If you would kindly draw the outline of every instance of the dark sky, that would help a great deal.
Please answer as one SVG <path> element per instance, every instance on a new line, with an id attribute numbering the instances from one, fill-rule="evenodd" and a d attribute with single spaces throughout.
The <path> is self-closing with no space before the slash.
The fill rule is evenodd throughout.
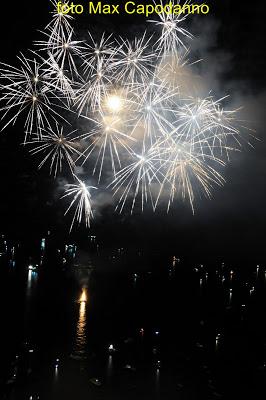
<path id="1" fill-rule="evenodd" d="M 265 254 L 266 218 L 266 180 L 265 107 L 266 103 L 265 78 L 266 72 L 264 2 L 252 2 L 252 12 L 244 3 L 233 0 L 211 0 L 211 15 L 192 18 L 190 28 L 197 38 L 192 46 L 194 51 L 204 58 L 202 72 L 214 91 L 217 97 L 229 92 L 231 96 L 230 101 L 232 105 L 243 105 L 242 115 L 256 131 L 256 135 L 261 141 L 254 141 L 255 148 L 244 148 L 242 153 L 234 157 L 225 172 L 227 183 L 225 187 L 214 190 L 212 201 L 203 198 L 197 202 L 196 214 L 193 216 L 188 205 L 178 205 L 171 210 L 168 215 L 162 209 L 155 213 L 148 212 L 131 216 L 114 214 L 113 207 L 103 208 L 97 216 L 92 229 L 105 241 L 109 240 L 121 244 L 147 245 L 153 248 L 168 247 L 195 254 L 231 255 L 235 257 L 255 256 L 260 259 Z M 31 158 L 20 144 L 22 134 L 21 127 L 18 125 L 1 133 L 1 155 L 0 159 L 1 189 L 1 202 L 0 217 L 3 231 L 7 230 L 19 236 L 31 232 L 33 236 L 42 232 L 51 227 L 65 236 L 70 219 L 62 219 L 63 210 L 60 201 L 55 202 L 55 184 L 49 177 L 47 171 L 38 171 L 36 162 Z M 17 53 L 30 47 L 33 40 L 39 37 L 37 30 L 41 30 L 49 20 L 49 0 L 20 1 L 15 5 L 10 2 L 1 5 L 1 62 L 14 62 Z M 76 25 L 82 36 L 87 29 L 105 30 L 131 36 L 145 29 L 145 18 L 126 17 L 120 18 L 95 18 L 84 16 L 77 19 Z M 79 237 L 86 234 L 82 228 L 75 234 Z"/>

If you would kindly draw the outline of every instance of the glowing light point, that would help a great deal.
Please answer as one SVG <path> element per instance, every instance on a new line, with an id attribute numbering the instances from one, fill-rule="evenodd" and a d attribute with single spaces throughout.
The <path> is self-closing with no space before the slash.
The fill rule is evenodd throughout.
<path id="1" fill-rule="evenodd" d="M 87 290 L 83 289 L 82 294 L 79 301 L 81 303 L 86 303 L 87 301 L 87 296 L 86 291 Z"/>
<path id="2" fill-rule="evenodd" d="M 113 344 L 110 344 L 108 348 L 109 353 L 111 354 L 115 352 L 116 352 L 116 350 Z"/>
<path id="3" fill-rule="evenodd" d="M 120 111 L 122 108 L 122 100 L 119 96 L 115 95 L 111 95 L 113 96 L 108 97 L 106 105 L 107 105 L 108 110 L 112 112 L 112 113 L 116 113 Z"/>

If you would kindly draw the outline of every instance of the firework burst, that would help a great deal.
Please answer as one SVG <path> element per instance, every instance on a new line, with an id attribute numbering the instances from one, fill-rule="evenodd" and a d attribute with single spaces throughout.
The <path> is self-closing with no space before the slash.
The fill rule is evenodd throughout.
<path id="1" fill-rule="evenodd" d="M 75 105 L 77 108 L 79 115 L 87 115 L 91 111 L 101 110 L 102 100 L 107 95 L 108 87 L 112 87 L 112 83 L 114 78 L 111 77 L 108 70 L 109 66 L 105 64 L 104 60 L 99 58 L 97 62 L 97 66 L 91 76 L 90 80 L 84 80 L 77 91 L 75 101 Z"/>
<path id="2" fill-rule="evenodd" d="M 148 203 L 154 211 L 159 203 L 166 202 L 168 211 L 173 202 L 181 198 L 188 201 L 194 213 L 197 194 L 203 194 L 210 198 L 214 187 L 225 184 L 222 172 L 233 151 L 241 150 L 243 128 L 237 119 L 237 110 L 227 110 L 224 106 L 228 96 L 216 100 L 212 93 L 203 98 L 199 97 L 200 81 L 192 66 L 200 60 L 190 63 L 187 43 L 194 37 L 186 28 L 187 13 L 170 13 L 162 0 L 153 3 L 163 10 L 156 20 L 148 20 L 155 26 L 155 33 L 149 36 L 146 32 L 131 40 L 104 34 L 94 38 L 89 31 L 87 38 L 77 39 L 72 26 L 73 16 L 60 12 L 56 0 L 50 0 L 54 8 L 51 22 L 46 26 L 43 40 L 36 41 L 37 50 L 31 53 L 32 57 L 18 56 L 19 67 L 1 63 L 0 68 L 1 110 L 5 128 L 16 123 L 19 117 L 24 117 L 25 142 L 31 146 L 30 154 L 41 157 L 39 168 L 49 164 L 50 173 L 55 177 L 64 170 L 65 164 L 76 182 L 67 186 L 63 198 L 72 199 L 66 213 L 74 211 L 70 231 L 76 221 L 79 225 L 83 219 L 88 228 L 92 217 L 91 192 L 95 187 L 86 185 L 75 173 L 76 161 L 81 162 L 84 173 L 89 172 L 97 177 L 99 184 L 110 189 L 117 200 L 116 208 L 120 213 L 128 206 L 132 214 L 136 206 L 143 211 Z M 171 8 L 190 7 L 189 0 L 181 6 L 178 0 L 173 0 Z M 62 125 L 68 125 L 71 112 L 73 130 L 66 134 Z M 60 3 L 68 6 L 68 1 L 64 0 Z"/>
<path id="3" fill-rule="evenodd" d="M 44 51 L 50 53 L 59 65 L 61 70 L 65 70 L 70 72 L 71 76 L 75 76 L 79 77 L 79 74 L 77 64 L 78 60 L 82 58 L 82 52 L 84 49 L 84 42 L 82 41 L 73 40 L 74 33 L 73 30 L 67 33 L 64 32 L 59 34 L 55 33 L 51 30 L 48 30 L 48 32 L 42 32 L 47 39 L 40 41 L 36 41 L 35 44 L 38 48 L 40 52 Z"/>
<path id="4" fill-rule="evenodd" d="M 121 149 L 130 154 L 132 151 L 131 146 L 136 140 L 122 130 L 125 129 L 126 121 L 119 116 L 113 115 L 107 115 L 101 114 L 95 121 L 96 127 L 89 133 L 83 135 L 83 139 L 88 140 L 89 143 L 83 153 L 84 159 L 83 164 L 88 160 L 94 159 L 93 174 L 98 173 L 98 182 L 100 182 L 102 175 L 103 167 L 108 161 L 111 165 L 113 174 L 116 175 L 117 170 L 121 169 L 123 154 Z M 118 104 L 120 98 L 112 97 L 112 108 Z"/>
<path id="5" fill-rule="evenodd" d="M 62 69 L 56 61 L 54 57 L 51 53 L 48 53 L 48 59 L 43 59 L 44 65 L 44 77 L 47 84 L 51 89 L 56 91 L 60 93 L 66 100 L 69 108 L 73 103 L 73 99 L 75 95 L 74 84 L 73 80 L 69 78 L 66 71 Z"/>
<path id="6" fill-rule="evenodd" d="M 166 135 L 174 129 L 172 122 L 173 120 L 173 113 L 175 109 L 175 101 L 178 97 L 178 90 L 175 88 L 171 90 L 167 85 L 160 81 L 153 79 L 149 84 L 141 86 L 137 94 L 136 99 L 134 99 L 136 107 L 132 126 L 132 137 L 136 134 L 139 136 L 139 132 L 141 131 L 142 138 L 141 143 L 144 151 L 154 144 L 160 137 Z"/>
<path id="7" fill-rule="evenodd" d="M 30 60 L 22 54 L 17 57 L 21 64 L 19 68 L 6 64 L 1 64 L 0 72 L 1 86 L 1 94 L 0 101 L 5 104 L 0 109 L 3 112 L 2 120 L 8 119 L 2 129 L 4 129 L 11 124 L 15 124 L 19 116 L 25 115 L 24 127 L 26 135 L 31 135 L 34 130 L 40 135 L 42 130 L 50 126 L 50 119 L 57 120 L 57 119 L 66 120 L 60 111 L 65 107 L 62 95 L 58 95 L 54 89 L 46 80 L 43 73 L 43 65 L 39 64 L 36 59 Z"/>
<path id="8" fill-rule="evenodd" d="M 160 153 L 162 168 L 164 172 L 164 179 L 162 182 L 155 205 L 156 207 L 161 196 L 165 196 L 169 198 L 167 209 L 168 211 L 176 196 L 180 196 L 184 200 L 188 199 L 194 214 L 195 209 L 194 205 L 196 192 L 201 192 L 209 198 L 211 197 L 211 193 L 213 186 L 217 185 L 219 186 L 223 185 L 225 181 L 220 172 L 225 163 L 222 159 L 208 154 L 203 152 L 203 146 L 201 143 L 199 153 L 194 147 L 191 142 L 179 141 L 176 138 L 170 137 L 157 145 L 161 147 Z M 208 144 L 206 148 L 208 151 Z"/>
<path id="9" fill-rule="evenodd" d="M 81 152 L 79 150 L 79 138 L 75 135 L 77 131 L 73 131 L 65 135 L 63 126 L 56 125 L 56 127 L 53 131 L 52 129 L 44 130 L 42 133 L 41 138 L 37 137 L 33 140 L 26 143 L 34 147 L 30 151 L 31 154 L 39 156 L 44 156 L 39 164 L 38 168 L 42 168 L 46 164 L 50 164 L 50 174 L 55 177 L 61 172 L 65 163 L 69 168 L 72 173 L 73 173 L 75 166 L 74 158 L 77 158 L 81 156 Z"/>
<path id="10" fill-rule="evenodd" d="M 117 60 L 111 64 L 115 70 L 117 75 L 116 79 L 125 83 L 129 84 L 134 85 L 138 83 L 147 83 L 148 78 L 152 78 L 153 72 L 153 66 L 155 61 L 156 55 L 155 53 L 151 51 L 151 43 L 152 37 L 147 38 L 145 33 L 140 39 L 136 38 L 133 42 L 120 38 L 122 44 L 120 44 L 116 53 L 117 55 Z"/>
<path id="11" fill-rule="evenodd" d="M 188 15 L 189 14 L 184 13 L 176 14 L 167 12 L 163 9 L 163 11 L 159 15 L 160 20 L 148 20 L 148 22 L 152 23 L 161 29 L 160 37 L 155 44 L 157 51 L 159 55 L 164 54 L 176 52 L 182 47 L 187 49 L 185 44 L 184 39 L 192 39 L 193 37 L 191 33 L 182 26 Z M 161 0 L 158 2 L 153 1 L 155 5 L 158 4 L 163 8 L 164 4 L 163 0 Z M 173 7 L 179 6 L 180 2 L 179 0 L 172 1 Z M 186 1 L 183 6 L 189 5 L 190 1 Z"/>
<path id="12" fill-rule="evenodd" d="M 162 183 L 164 178 L 164 176 L 160 169 L 161 159 L 158 153 L 158 147 L 152 147 L 146 152 L 143 151 L 141 154 L 132 154 L 132 162 L 118 172 L 110 186 L 114 192 L 114 196 L 118 197 L 118 202 L 116 208 L 121 213 L 123 210 L 127 201 L 131 202 L 131 214 L 132 214 L 137 200 L 139 197 L 142 212 L 146 203 L 150 202 L 154 211 L 156 206 L 155 202 L 156 196 L 156 192 Z"/>
<path id="13" fill-rule="evenodd" d="M 173 134 L 177 137 L 179 142 L 189 142 L 193 151 L 196 151 L 204 157 L 207 153 L 214 158 L 217 153 L 221 158 L 224 152 L 228 158 L 230 151 L 237 150 L 240 146 L 240 133 L 235 123 L 236 110 L 228 111 L 223 110 L 221 105 L 222 99 L 214 101 L 212 97 L 208 97 L 203 99 L 197 98 L 191 98 L 183 102 L 178 108 L 176 112 L 177 119 L 176 124 L 176 128 Z"/>
<path id="14" fill-rule="evenodd" d="M 52 8 L 52 18 L 48 25 L 47 25 L 45 29 L 49 31 L 50 31 L 50 37 L 52 42 L 53 42 L 55 38 L 61 37 L 63 36 L 65 32 L 69 35 L 72 31 L 72 27 L 71 22 L 72 22 L 74 18 L 69 14 L 65 14 L 60 11 L 58 7 L 58 1 L 56 0 L 50 0 L 50 1 Z M 61 3 L 63 5 L 68 5 L 68 1 L 63 0 Z"/>
<path id="15" fill-rule="evenodd" d="M 60 198 L 66 198 L 70 197 L 72 200 L 70 204 L 65 213 L 65 215 L 69 213 L 74 208 L 74 212 L 72 222 L 70 228 L 71 232 L 76 221 L 79 225 L 84 219 L 86 227 L 90 227 L 90 223 L 93 216 L 92 206 L 91 201 L 91 189 L 98 189 L 93 186 L 88 186 L 75 175 L 73 175 L 77 182 L 76 184 L 67 184 L 66 187 L 65 194 Z"/>
<path id="16" fill-rule="evenodd" d="M 94 38 L 90 32 L 88 32 L 89 37 L 89 41 L 85 43 L 85 48 L 82 55 L 83 61 L 82 67 L 84 75 L 85 75 L 86 79 L 90 79 L 94 72 L 99 69 L 98 65 L 110 65 L 110 62 L 113 62 L 116 52 L 117 54 L 117 49 L 113 40 L 112 39 L 112 35 L 105 37 L 105 34 L 103 33 L 99 41 Z"/>

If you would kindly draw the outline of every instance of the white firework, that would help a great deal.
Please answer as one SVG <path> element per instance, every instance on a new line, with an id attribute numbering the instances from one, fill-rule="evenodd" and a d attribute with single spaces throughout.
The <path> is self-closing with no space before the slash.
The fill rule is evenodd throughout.
<path id="1" fill-rule="evenodd" d="M 38 167 L 40 170 L 44 165 L 49 164 L 50 174 L 56 177 L 60 173 L 61 173 L 65 164 L 69 167 L 70 171 L 73 173 L 75 166 L 75 159 L 81 156 L 79 137 L 76 136 L 76 130 L 73 131 L 67 134 L 64 133 L 64 127 L 57 124 L 56 125 L 55 129 L 47 129 L 42 132 L 41 138 L 37 137 L 33 140 L 26 143 L 33 147 L 30 151 L 31 155 L 36 155 L 42 157 Z"/>
<path id="2" fill-rule="evenodd" d="M 89 80 L 83 80 L 81 87 L 77 91 L 75 100 L 75 104 L 77 108 L 79 115 L 87 115 L 91 111 L 101 110 L 102 101 L 106 96 L 109 88 L 112 84 L 114 77 L 111 77 L 109 70 L 109 65 L 105 63 L 104 59 L 99 58 L 96 66 Z"/>
<path id="3" fill-rule="evenodd" d="M 154 210 L 156 206 L 156 193 L 162 184 L 164 177 L 163 173 L 161 171 L 161 159 L 158 153 L 158 149 L 155 147 L 151 147 L 148 151 L 137 154 L 136 153 L 132 155 L 132 162 L 119 171 L 116 175 L 113 181 L 109 186 L 114 192 L 114 196 L 118 197 L 116 209 L 121 213 L 123 210 L 127 202 L 131 202 L 131 215 L 138 199 L 139 199 L 142 212 L 146 203 L 147 204 L 149 201 Z"/>
<path id="4" fill-rule="evenodd" d="M 222 186 L 225 181 L 220 172 L 225 163 L 222 159 L 202 152 L 204 147 L 200 146 L 200 152 L 196 151 L 191 142 L 179 141 L 170 137 L 157 145 L 161 147 L 160 153 L 162 168 L 165 177 L 162 183 L 155 205 L 157 206 L 159 199 L 168 195 L 168 211 L 176 196 L 181 196 L 185 201 L 187 198 L 194 214 L 195 209 L 194 204 L 196 196 L 196 192 L 203 192 L 203 194 L 210 198 L 212 193 L 212 189 L 214 185 Z"/>
<path id="5" fill-rule="evenodd" d="M 68 13 L 62 13 L 61 9 L 59 6 L 59 2 L 56 0 L 50 0 L 53 10 L 51 11 L 52 17 L 51 21 L 49 23 L 46 27 L 45 29 L 49 30 L 51 39 L 53 42 L 54 38 L 56 38 L 60 37 L 65 33 L 70 34 L 72 30 L 72 26 L 71 23 L 74 19 L 72 15 Z M 61 0 L 61 5 L 68 5 L 69 1 L 65 0 Z"/>
<path id="6" fill-rule="evenodd" d="M 162 136 L 166 135 L 174 129 L 173 120 L 174 122 L 173 113 L 176 107 L 175 105 L 178 98 L 178 91 L 176 88 L 170 89 L 162 82 L 154 79 L 147 84 L 140 87 L 135 101 L 134 99 L 136 108 L 133 114 L 134 119 L 132 121 L 132 129 L 131 133 L 133 137 L 142 134 L 141 141 L 144 151 L 151 146 Z"/>
<path id="7" fill-rule="evenodd" d="M 150 50 L 152 37 L 146 38 L 146 33 L 140 38 L 135 38 L 134 42 L 120 38 L 121 43 L 118 48 L 117 52 L 118 58 L 114 63 L 113 61 L 112 67 L 115 68 L 117 76 L 116 75 L 116 80 L 124 82 L 128 84 L 145 83 L 148 79 L 152 77 L 153 73 L 156 54 Z"/>
<path id="8" fill-rule="evenodd" d="M 33 60 L 26 58 L 22 53 L 18 58 L 21 64 L 19 68 L 6 64 L 1 64 L 0 72 L 1 88 L 1 94 L 0 101 L 4 103 L 0 110 L 4 112 L 2 118 L 7 120 L 2 129 L 4 129 L 11 124 L 15 124 L 19 116 L 25 116 L 24 128 L 26 133 L 26 137 L 35 131 L 41 136 L 41 130 L 50 127 L 50 119 L 55 120 L 60 119 L 66 121 L 62 114 L 61 110 L 66 108 L 62 95 L 58 95 L 49 84 L 45 78 L 42 70 L 43 66 L 34 59 Z"/>
<path id="9" fill-rule="evenodd" d="M 190 53 L 188 49 L 182 49 L 177 52 L 169 52 L 161 56 L 158 60 L 156 64 L 156 68 L 154 74 L 158 78 L 171 88 L 178 88 L 180 93 L 181 98 L 188 97 L 188 93 L 191 97 L 193 93 L 198 93 L 198 86 L 200 85 L 199 76 L 195 74 L 193 74 L 192 67 L 203 60 L 197 58 L 195 61 L 191 62 L 189 58 L 190 57 Z"/>
<path id="10" fill-rule="evenodd" d="M 122 117 L 115 115 L 105 115 L 100 113 L 100 116 L 94 121 L 97 126 L 88 133 L 83 135 L 83 139 L 89 141 L 83 153 L 84 158 L 83 165 L 87 160 L 94 163 L 93 174 L 98 174 L 98 183 L 102 179 L 103 165 L 111 165 L 111 169 L 114 175 L 116 175 L 117 170 L 121 169 L 123 159 L 127 157 L 127 154 L 132 153 L 132 146 L 136 140 L 126 133 L 126 122 Z"/>
<path id="11" fill-rule="evenodd" d="M 206 150 L 212 156 L 218 153 L 220 157 L 224 153 L 228 156 L 230 150 L 235 150 L 240 147 L 239 137 L 240 133 L 235 124 L 235 117 L 237 110 L 224 111 L 220 104 L 224 98 L 214 101 L 212 97 L 208 97 L 203 99 L 199 98 L 191 98 L 181 102 L 184 103 L 176 110 L 177 119 L 176 123 L 177 127 L 175 133 L 178 137 L 178 141 L 189 142 L 194 150 L 201 152 L 202 155 L 206 154 Z"/>
<path id="12" fill-rule="evenodd" d="M 93 186 L 88 186 L 75 175 L 74 176 L 77 182 L 76 184 L 68 184 L 64 186 L 66 187 L 65 194 L 60 198 L 66 198 L 70 197 L 72 199 L 70 204 L 65 213 L 65 215 L 69 213 L 73 208 L 74 212 L 72 222 L 70 228 L 70 232 L 71 232 L 76 221 L 79 225 L 84 219 L 86 227 L 90 227 L 90 223 L 93 216 L 92 206 L 91 199 L 91 190 L 97 188 Z"/>
<path id="13" fill-rule="evenodd" d="M 20 65 L 15 67 L 7 64 L 0 64 L 0 97 L 3 125 L 3 129 L 24 117 L 25 142 L 33 146 L 30 153 L 41 157 L 39 168 L 49 164 L 50 173 L 55 176 L 64 171 L 65 164 L 77 181 L 67 186 L 64 198 L 70 198 L 71 202 L 66 212 L 74 211 L 70 231 L 76 221 L 79 225 L 84 220 L 88 228 L 92 217 L 91 190 L 96 188 L 87 185 L 74 174 L 75 163 L 82 160 L 82 166 L 88 165 L 88 170 L 97 176 L 98 182 L 105 182 L 112 176 L 109 186 L 118 200 L 116 209 L 122 212 L 128 204 L 131 212 L 140 205 L 142 211 L 148 202 L 153 210 L 166 199 L 167 211 L 176 199 L 187 200 L 194 213 L 197 194 L 203 194 L 210 198 L 214 186 L 225 184 L 222 172 L 233 151 L 240 150 L 242 142 L 242 125 L 237 119 L 237 110 L 228 110 L 224 108 L 225 97 L 217 100 L 211 95 L 201 99 L 198 94 L 202 86 L 198 76 L 192 68 L 194 63 L 189 63 L 187 43 L 194 37 L 185 27 L 187 15 L 183 10 L 193 6 L 189 0 L 181 5 L 179 0 L 174 0 L 167 5 L 161 0 L 153 3 L 162 10 L 157 19 L 148 20 L 161 32 L 148 36 L 146 32 L 133 40 L 103 34 L 96 38 L 89 32 L 87 41 L 76 38 L 71 24 L 73 17 L 60 9 L 60 4 L 68 8 L 71 2 L 51 0 L 53 8 L 51 22 L 46 26 L 43 40 L 36 41 L 37 49 L 29 59 L 22 54 L 18 58 Z M 81 118 L 84 133 L 79 134 L 75 131 L 65 134 L 61 123 L 67 122 L 70 113 L 79 123 Z M 183 13 L 169 12 L 169 7 L 175 10 L 182 9 Z"/>
<path id="14" fill-rule="evenodd" d="M 89 36 L 89 42 L 85 42 L 85 47 L 82 55 L 83 61 L 82 67 L 85 75 L 86 79 L 90 79 L 93 74 L 98 70 L 98 65 L 108 65 L 114 61 L 114 58 L 117 52 L 117 48 L 114 41 L 112 39 L 112 35 L 105 37 L 105 34 L 103 33 L 99 41 L 95 39 L 90 32 L 88 32 Z"/>
<path id="15" fill-rule="evenodd" d="M 158 53 L 161 54 L 177 52 L 181 47 L 187 49 L 184 39 L 192 39 L 193 37 L 191 33 L 182 26 L 189 14 L 187 13 L 181 13 L 177 14 L 166 12 L 164 11 L 158 14 L 160 20 L 148 20 L 148 22 L 153 23 L 161 29 L 160 37 L 155 44 Z M 159 4 L 162 8 L 165 6 L 163 0 L 157 1 L 159 2 L 154 1 L 155 6 Z M 170 3 L 172 3 L 173 7 L 181 5 L 179 0 L 174 0 Z M 190 4 L 190 1 L 186 1 L 182 7 L 184 7 Z"/>
<path id="16" fill-rule="evenodd" d="M 61 69 L 69 72 L 72 77 L 74 76 L 79 77 L 77 62 L 81 62 L 82 53 L 84 49 L 84 42 L 77 40 L 73 40 L 74 32 L 72 29 L 69 33 L 54 34 L 50 29 L 46 32 L 42 32 L 44 36 L 46 36 L 47 40 L 35 41 L 36 46 L 38 46 L 39 51 L 44 51 L 52 54 L 52 55 L 55 60 L 59 65 Z"/>
<path id="17" fill-rule="evenodd" d="M 73 104 L 73 100 L 75 95 L 74 84 L 73 80 L 69 78 L 66 71 L 62 69 L 56 61 L 54 57 L 51 53 L 48 53 L 48 59 L 43 59 L 44 64 L 43 69 L 44 78 L 48 86 L 53 90 L 58 91 L 63 95 L 66 100 L 69 107 Z"/>

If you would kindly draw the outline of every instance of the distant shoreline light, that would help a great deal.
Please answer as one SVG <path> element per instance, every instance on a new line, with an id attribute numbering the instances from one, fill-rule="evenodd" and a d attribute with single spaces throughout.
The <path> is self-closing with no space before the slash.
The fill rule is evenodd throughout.
<path id="1" fill-rule="evenodd" d="M 171 2 L 165 4 L 138 4 L 134 1 L 128 1 L 124 4 L 108 4 L 101 1 L 96 2 L 90 1 L 87 8 L 80 4 L 76 4 L 72 3 L 68 4 L 60 2 L 57 3 L 57 10 L 59 14 L 81 14 L 87 12 L 94 15 L 99 14 L 108 15 L 125 13 L 130 15 L 135 14 L 144 15 L 148 17 L 153 14 L 179 15 L 182 14 L 208 14 L 210 10 L 209 6 L 206 4 L 186 4 L 182 5 Z"/>

